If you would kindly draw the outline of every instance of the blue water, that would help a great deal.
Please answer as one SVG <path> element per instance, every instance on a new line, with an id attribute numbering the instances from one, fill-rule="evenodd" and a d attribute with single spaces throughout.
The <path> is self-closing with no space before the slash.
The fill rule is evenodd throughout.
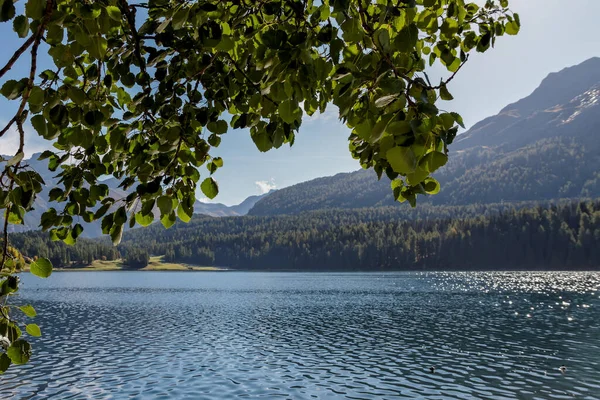
<path id="1" fill-rule="evenodd" d="M 142 272 L 69 272 L 55 274 L 46 281 L 27 275 L 22 277 L 24 289 L 16 302 L 33 304 L 40 315 L 33 320 L 41 326 L 44 337 L 32 340 L 35 352 L 29 365 L 12 368 L 0 378 L 0 399 L 220 399 L 247 398 L 284 399 L 389 399 L 393 398 L 468 399 L 600 399 L 600 273 L 346 273 Z M 558 369 L 562 364 L 568 368 L 564 375 Z"/>

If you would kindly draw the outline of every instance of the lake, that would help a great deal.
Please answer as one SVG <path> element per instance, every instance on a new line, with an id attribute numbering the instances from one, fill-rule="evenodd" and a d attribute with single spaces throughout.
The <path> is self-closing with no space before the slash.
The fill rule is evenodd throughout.
<path id="1" fill-rule="evenodd" d="M 227 399 L 238 398 L 293 399 L 378 399 L 401 398 L 454 399 L 600 399 L 600 273 L 278 273 L 220 272 L 64 272 L 45 280 L 24 274 L 21 296 L 15 301 L 33 304 L 40 315 L 33 320 L 41 326 L 43 337 L 33 339 L 34 353 L 29 365 L 12 368 L 0 378 L 0 399 Z M 564 375 L 557 369 L 563 364 L 568 368 Z"/>

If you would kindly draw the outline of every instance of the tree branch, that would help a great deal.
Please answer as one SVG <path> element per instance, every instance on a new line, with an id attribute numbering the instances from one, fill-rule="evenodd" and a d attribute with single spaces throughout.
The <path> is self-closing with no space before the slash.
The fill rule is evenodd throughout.
<path id="1" fill-rule="evenodd" d="M 13 123 L 15 123 L 17 119 L 15 115 L 9 122 L 0 132 L 0 138 L 9 130 Z"/>
<path id="2" fill-rule="evenodd" d="M 32 34 L 27 40 L 13 55 L 9 60 L 5 66 L 0 70 L 0 79 L 7 72 L 11 69 L 14 64 L 25 51 L 29 48 L 36 38 L 36 34 Z"/>
<path id="3" fill-rule="evenodd" d="M 9 123 L 2 131 L 2 135 L 6 132 L 11 125 L 16 122 L 19 133 L 19 146 L 17 154 L 23 152 L 25 141 L 25 133 L 22 125 L 23 121 L 26 117 L 25 108 L 34 83 L 36 68 L 37 70 L 37 51 L 44 31 L 52 13 L 54 4 L 54 0 L 47 0 L 45 12 L 43 17 L 34 35 L 32 35 L 32 42 L 23 48 L 23 51 L 33 44 L 31 54 L 32 54 L 30 72 L 27 86 L 23 94 L 19 109 L 13 118 Z M 10 213 L 10 209 L 7 205 L 5 213 L 3 231 L 3 238 L 2 261 L 0 264 L 0 269 L 4 268 L 8 250 L 8 221 Z M 10 181 L 9 192 L 14 188 L 15 179 L 9 176 Z M 20 166 L 20 161 L 13 166 L 15 173 Z M 12 58 L 18 59 L 20 54 L 15 53 Z M 12 65 L 9 61 L 7 72 Z"/>
<path id="4" fill-rule="evenodd" d="M 131 7 L 126 0 L 119 0 L 119 5 L 122 12 L 125 16 L 130 29 L 134 47 L 134 53 L 138 61 L 140 69 L 142 73 L 146 74 L 146 65 L 145 60 L 142 56 L 141 52 L 140 39 L 141 41 L 139 34 L 135 25 L 135 8 L 133 8 L 134 13 L 131 11 Z M 145 91 L 150 92 L 150 86 L 146 85 Z"/>

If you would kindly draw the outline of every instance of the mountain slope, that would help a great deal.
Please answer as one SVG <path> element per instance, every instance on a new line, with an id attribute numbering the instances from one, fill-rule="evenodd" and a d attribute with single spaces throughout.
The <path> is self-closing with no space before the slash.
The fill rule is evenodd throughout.
<path id="1" fill-rule="evenodd" d="M 438 196 L 420 197 L 419 201 L 438 205 L 454 205 L 508 201 L 540 201 L 563 198 L 600 197 L 600 58 L 593 58 L 580 64 L 549 75 L 531 95 L 505 107 L 499 114 L 485 119 L 457 138 L 450 148 L 450 162 L 436 176 L 443 186 Z M 257 203 L 248 214 L 255 215 L 292 214 L 320 209 L 335 208 L 358 208 L 394 204 L 388 178 L 378 181 L 373 171 L 361 171 L 314 180 L 282 189 Z"/>

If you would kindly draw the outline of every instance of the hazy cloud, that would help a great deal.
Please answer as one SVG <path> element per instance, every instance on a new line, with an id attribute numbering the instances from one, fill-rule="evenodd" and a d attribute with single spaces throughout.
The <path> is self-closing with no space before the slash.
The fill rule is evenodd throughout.
<path id="1" fill-rule="evenodd" d="M 269 179 L 271 180 L 256 181 L 255 183 L 259 189 L 261 194 L 263 194 L 267 193 L 272 190 L 276 189 L 276 187 L 277 187 L 273 178 Z"/>
<path id="2" fill-rule="evenodd" d="M 324 113 L 317 111 L 311 116 L 307 116 L 304 112 L 303 121 L 308 124 L 318 122 L 318 123 L 333 122 L 337 122 L 339 118 L 339 111 L 337 107 L 332 104 L 329 104 L 326 109 Z"/>
<path id="3" fill-rule="evenodd" d="M 52 148 L 52 143 L 40 137 L 27 125 L 24 126 L 25 134 L 25 147 L 24 152 L 26 158 L 30 158 L 33 153 L 41 152 L 48 149 Z M 19 135 L 15 126 L 13 125 L 0 139 L 0 154 L 7 155 L 14 155 L 19 147 Z M 6 121 L 0 119 L 0 129 L 6 125 Z"/>

